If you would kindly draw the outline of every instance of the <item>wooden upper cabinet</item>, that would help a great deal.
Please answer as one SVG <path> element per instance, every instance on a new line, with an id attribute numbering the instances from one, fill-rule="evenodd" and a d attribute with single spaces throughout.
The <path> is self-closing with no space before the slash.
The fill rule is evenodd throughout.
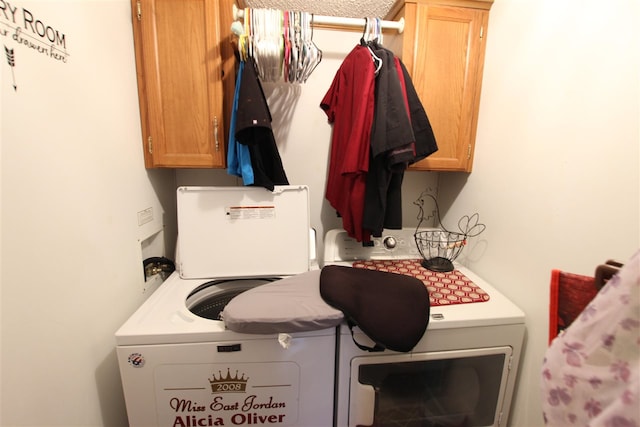
<path id="1" fill-rule="evenodd" d="M 472 168 L 479 106 L 489 10 L 493 0 L 399 0 L 394 5 L 389 15 L 389 19 L 405 18 L 405 28 L 403 33 L 392 37 L 389 47 L 401 57 L 411 76 L 412 80 L 429 118 L 440 150 L 427 158 L 411 166 L 410 170 L 453 171 L 471 172 Z"/>
<path id="2" fill-rule="evenodd" d="M 132 0 L 134 38 L 145 164 L 147 168 L 163 167 L 172 168 L 208 168 L 225 166 L 225 141 L 223 103 L 223 64 L 221 42 L 221 33 L 230 29 L 220 27 L 221 15 L 225 14 L 226 1 L 212 0 Z"/>

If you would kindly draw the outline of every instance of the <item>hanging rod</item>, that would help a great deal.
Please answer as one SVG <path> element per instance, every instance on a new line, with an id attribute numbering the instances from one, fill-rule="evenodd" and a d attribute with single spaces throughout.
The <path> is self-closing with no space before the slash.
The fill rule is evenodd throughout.
<path id="1" fill-rule="evenodd" d="M 366 24 L 366 18 L 360 18 L 340 17 L 317 15 L 313 14 L 312 25 L 316 24 L 327 25 L 353 27 L 359 27 L 363 28 Z M 394 29 L 398 31 L 398 33 L 402 33 L 404 29 L 404 18 L 401 18 L 397 21 L 380 20 L 380 24 L 383 29 Z M 234 3 L 233 8 L 233 14 L 234 20 L 244 19 L 244 10 L 238 8 Z"/>

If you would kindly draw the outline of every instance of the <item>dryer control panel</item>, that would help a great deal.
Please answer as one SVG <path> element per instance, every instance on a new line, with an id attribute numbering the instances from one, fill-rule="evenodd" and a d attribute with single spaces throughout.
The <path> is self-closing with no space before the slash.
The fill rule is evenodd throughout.
<path id="1" fill-rule="evenodd" d="M 332 262 L 363 260 L 387 260 L 421 258 L 414 239 L 415 228 L 404 228 L 399 230 L 385 230 L 381 237 L 372 238 L 371 244 L 364 244 L 348 236 L 345 230 L 330 230 L 325 237 L 325 254 L 324 259 L 325 263 Z M 420 230 L 429 230 L 425 228 Z"/>

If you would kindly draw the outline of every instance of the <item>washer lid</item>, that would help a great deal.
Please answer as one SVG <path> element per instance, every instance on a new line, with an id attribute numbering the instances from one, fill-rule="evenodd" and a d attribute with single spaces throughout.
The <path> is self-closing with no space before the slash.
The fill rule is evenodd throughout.
<path id="1" fill-rule="evenodd" d="M 309 231 L 310 227 L 308 186 L 276 186 L 273 193 L 261 187 L 179 187 L 177 191 L 178 247 L 180 258 L 178 267 L 182 278 L 213 278 L 278 276 L 298 274 L 309 270 L 310 258 Z"/>

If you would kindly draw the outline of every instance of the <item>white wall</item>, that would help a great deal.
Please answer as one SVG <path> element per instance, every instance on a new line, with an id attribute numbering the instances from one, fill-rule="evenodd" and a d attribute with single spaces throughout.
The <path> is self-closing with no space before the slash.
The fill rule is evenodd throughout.
<path id="1" fill-rule="evenodd" d="M 539 389 L 540 368 L 547 341 L 549 279 L 553 268 L 592 276 L 596 266 L 611 258 L 626 261 L 640 246 L 640 153 L 640 62 L 639 3 L 632 0 L 617 0 L 607 3 L 577 0 L 527 0 L 505 1 L 496 0 L 491 11 L 474 170 L 471 174 L 440 174 L 441 208 L 448 210 L 445 221 L 456 221 L 461 215 L 477 212 L 488 227 L 464 252 L 468 266 L 493 284 L 520 306 L 527 315 L 527 339 L 512 426 L 541 426 L 542 422 Z"/>
<path id="2" fill-rule="evenodd" d="M 143 165 L 132 36 L 130 5 L 129 0 L 80 1 L 13 1 L 7 2 L 16 8 L 16 22 L 0 13 L 3 46 L 15 50 L 14 73 L 2 59 L 1 197 L 2 209 L 1 344 L 1 389 L 0 426 L 123 426 L 127 424 L 115 352 L 114 332 L 145 298 L 139 241 L 161 226 L 165 215 L 172 224 L 172 197 L 175 184 L 174 172 L 146 172 Z M 65 35 L 67 62 L 62 62 L 12 39 L 13 28 L 23 26 L 24 8 L 39 21 Z M 154 209 L 154 221 L 139 228 L 137 212 L 150 207 Z M 48 49 L 40 36 L 25 29 L 22 34 L 42 49 Z"/>

